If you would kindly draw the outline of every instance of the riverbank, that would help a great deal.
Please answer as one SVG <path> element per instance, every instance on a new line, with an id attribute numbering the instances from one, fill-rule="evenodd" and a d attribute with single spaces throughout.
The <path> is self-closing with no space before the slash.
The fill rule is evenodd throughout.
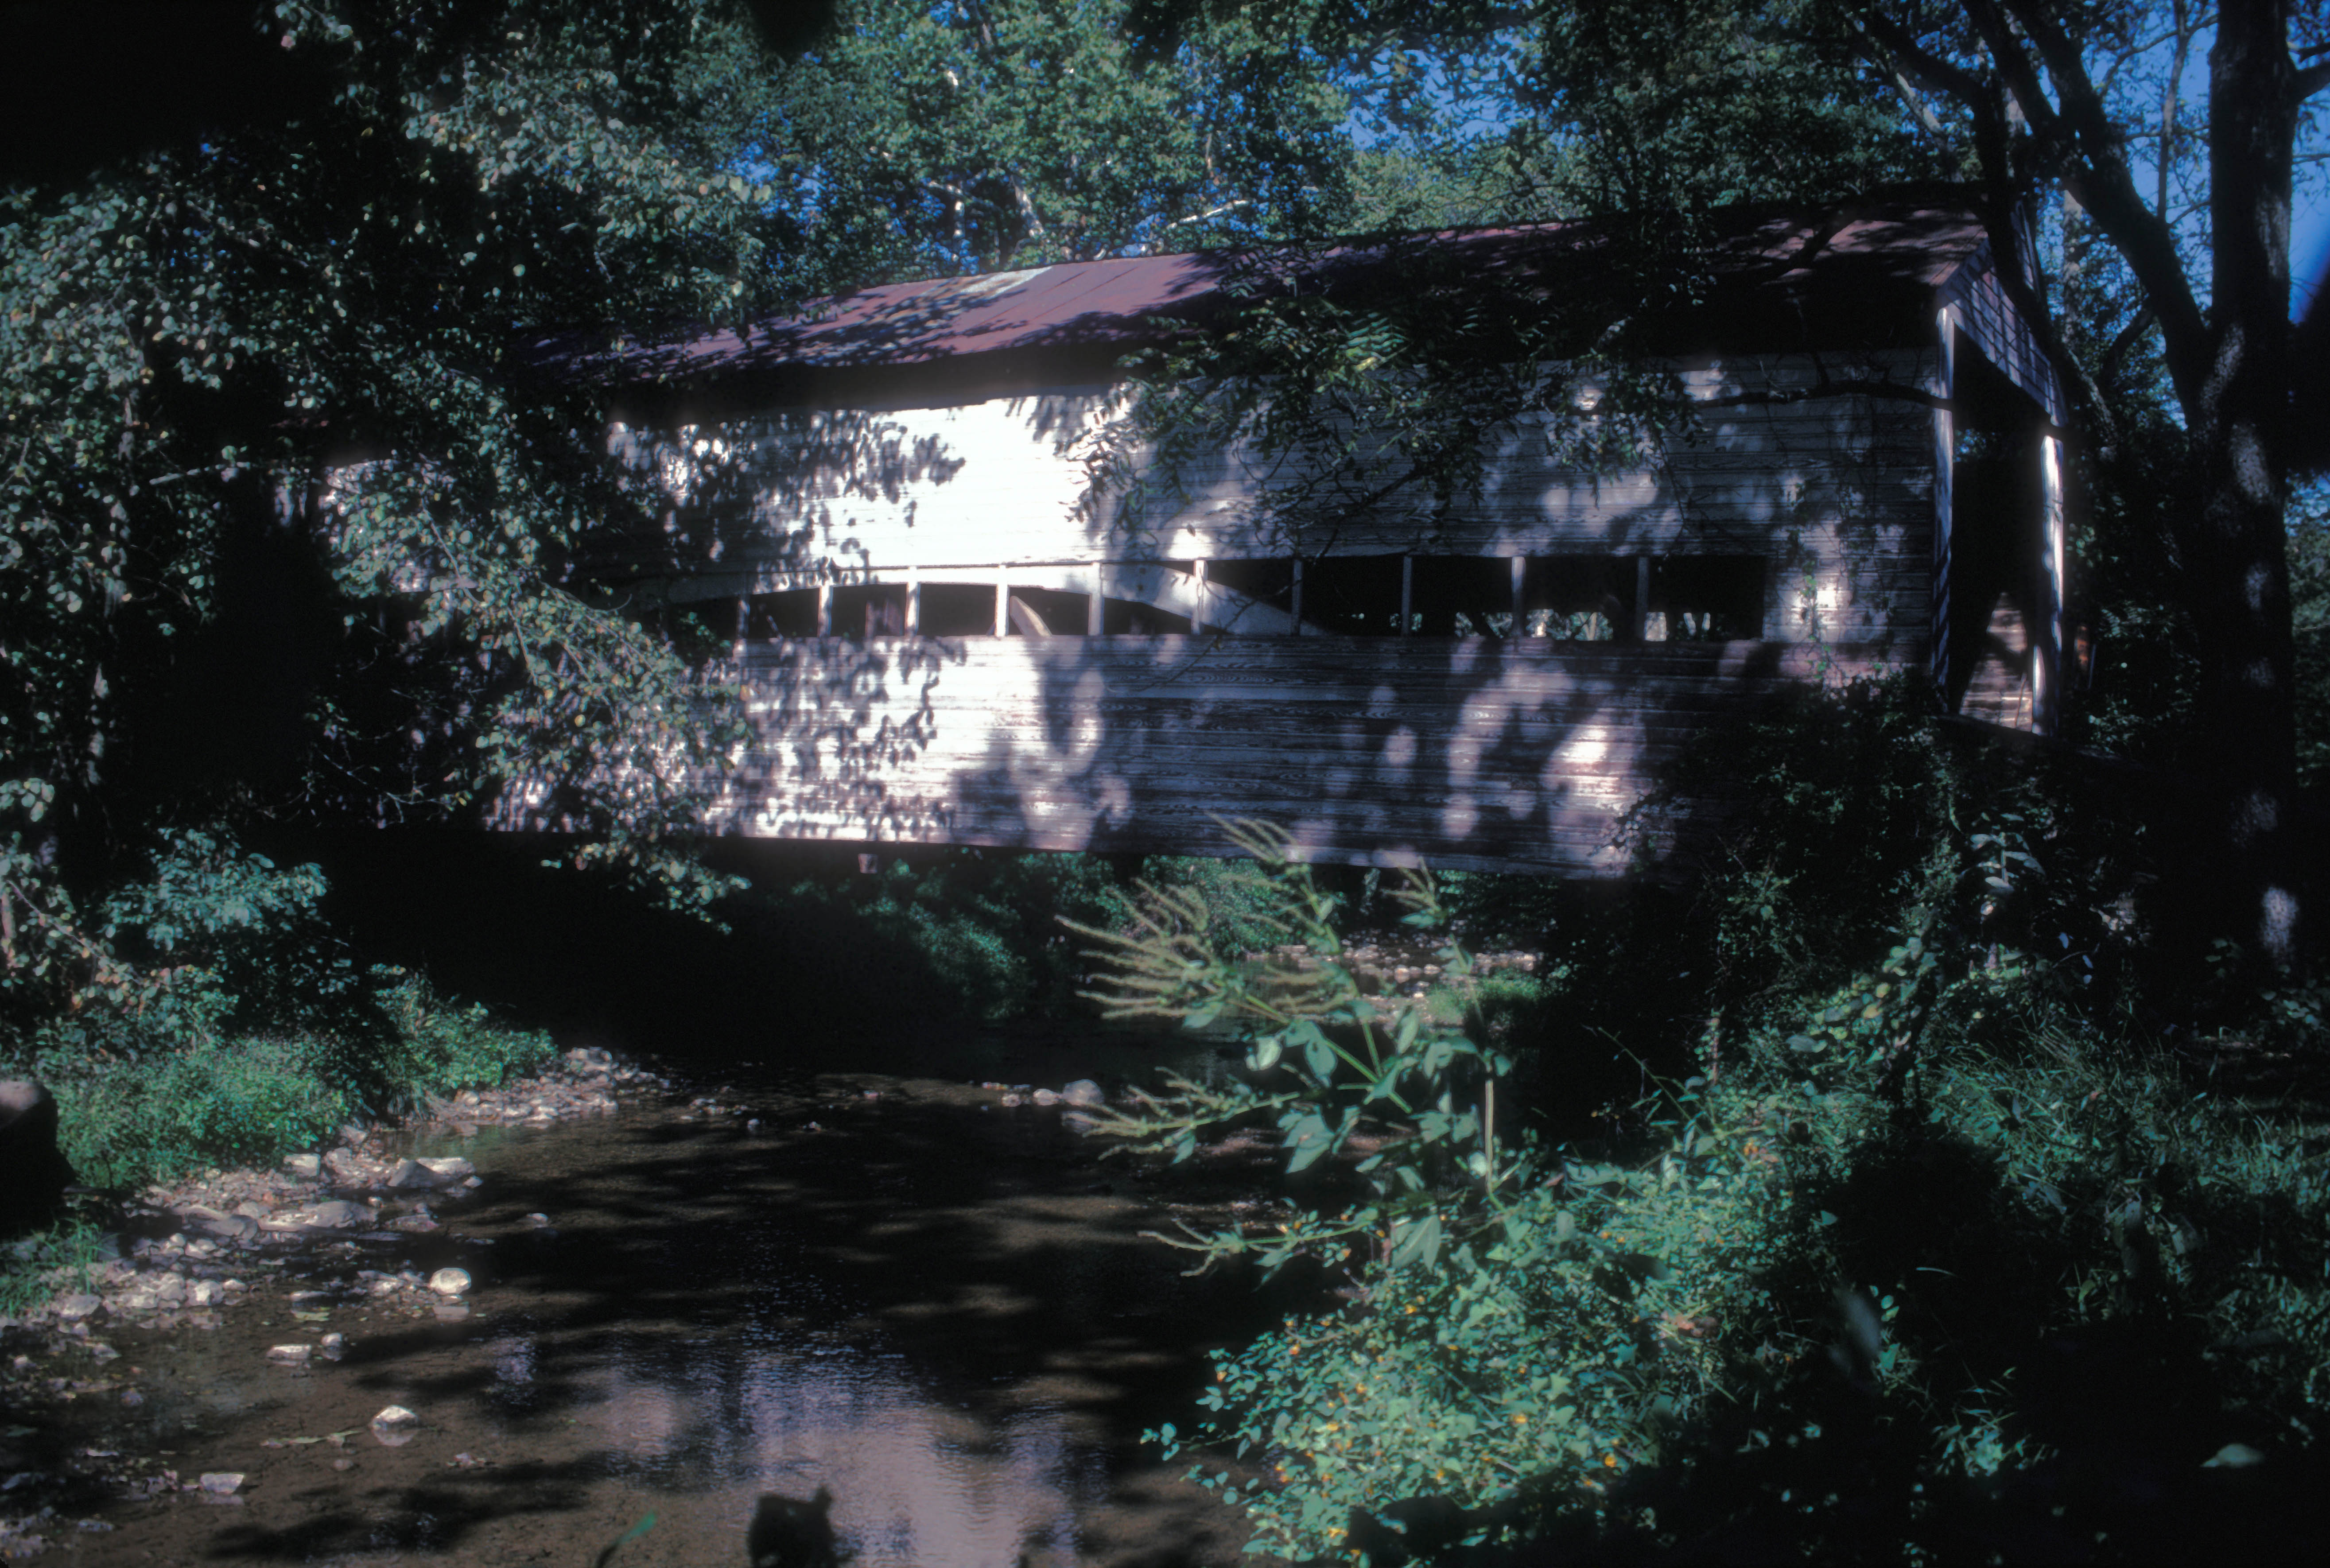
<path id="1" fill-rule="evenodd" d="M 68 1406 L 110 1403 L 135 1412 L 148 1398 L 116 1342 L 126 1331 L 142 1337 L 219 1330 L 238 1311 L 290 1306 L 292 1331 L 266 1353 L 273 1365 L 296 1365 L 344 1354 L 342 1335 L 313 1329 L 329 1316 L 285 1286 L 286 1278 L 328 1257 L 440 1232 L 484 1185 L 470 1160 L 458 1156 L 415 1157 L 408 1151 L 434 1134 L 468 1139 L 488 1127 L 543 1128 L 615 1111 L 624 1098 L 666 1093 L 672 1081 L 598 1049 L 569 1050 L 552 1071 L 431 1101 L 421 1116 L 393 1123 L 347 1126 L 330 1148 L 289 1156 L 276 1168 L 208 1168 L 170 1183 L 152 1185 L 118 1204 L 116 1227 L 98 1237 L 94 1263 L 52 1270 L 53 1294 L 27 1311 L 0 1317 L 0 1558 L 33 1556 L 71 1535 L 100 1534 L 98 1519 L 71 1519 L 57 1503 L 94 1492 L 146 1497 L 201 1487 L 201 1479 L 158 1469 L 138 1473 L 136 1455 L 97 1450 L 72 1457 L 95 1462 L 44 1470 L 23 1444 L 40 1434 L 39 1421 Z M 381 1308 L 415 1318 L 467 1312 L 468 1280 L 405 1271 L 363 1270 L 365 1291 Z"/>
<path id="2" fill-rule="evenodd" d="M 536 1124 L 526 1106 L 447 1106 L 430 1124 L 347 1149 L 367 1185 L 330 1197 L 291 1172 L 239 1173 L 266 1190 L 234 1201 L 223 1176 L 163 1206 L 185 1248 L 132 1252 L 139 1280 L 231 1268 L 246 1288 L 218 1307 L 105 1305 L 81 1336 L 51 1320 L 10 1380 L 9 1469 L 37 1474 L 5 1499 L 18 1548 L 72 1549 L 78 1562 L 193 1563 L 588 1560 L 651 1514 L 659 1522 L 620 1551 L 616 1568 L 731 1559 L 761 1497 L 832 1492 L 834 1525 L 870 1568 L 884 1563 L 1225 1564 L 1243 1561 L 1244 1518 L 1138 1447 L 1141 1429 L 1181 1417 L 1205 1379 L 1205 1352 L 1257 1333 L 1295 1299 L 1242 1278 L 1180 1279 L 1186 1261 L 1141 1233 L 1254 1218 L 1268 1152 L 1238 1139 L 1169 1171 L 1107 1160 L 1050 1095 L 1088 1077 L 1117 1096 L 1160 1059 L 1160 1043 L 1047 1034 L 965 1040 L 939 1072 L 810 1071 L 735 1063 L 700 1083 L 658 1075 L 605 1110 Z M 478 1184 L 415 1191 L 390 1185 L 403 1162 L 469 1160 Z M 324 1201 L 361 1204 L 367 1223 L 266 1240 Z M 232 1217 L 247 1202 L 259 1237 L 226 1238 L 194 1204 Z M 467 1272 L 471 1288 L 447 1297 L 427 1288 L 440 1269 Z M 413 1413 L 410 1428 L 374 1422 L 392 1404 Z M 1212 1047 L 1179 1044 L 1193 1072 Z"/>

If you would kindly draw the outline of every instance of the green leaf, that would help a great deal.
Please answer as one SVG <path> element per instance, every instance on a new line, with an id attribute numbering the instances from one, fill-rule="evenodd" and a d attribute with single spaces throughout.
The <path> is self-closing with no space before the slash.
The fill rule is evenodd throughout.
<path id="1" fill-rule="evenodd" d="M 1444 1233 L 1440 1216 L 1435 1213 L 1428 1213 L 1396 1224 L 1393 1231 L 1390 1261 L 1393 1268 L 1428 1267 L 1437 1259 L 1444 1242 Z"/>
<path id="2" fill-rule="evenodd" d="M 1321 1116 L 1316 1110 L 1305 1110 L 1284 1129 L 1283 1143 L 1289 1156 L 1287 1169 L 1290 1175 L 1303 1171 L 1327 1153 L 1332 1146 L 1332 1139 Z"/>

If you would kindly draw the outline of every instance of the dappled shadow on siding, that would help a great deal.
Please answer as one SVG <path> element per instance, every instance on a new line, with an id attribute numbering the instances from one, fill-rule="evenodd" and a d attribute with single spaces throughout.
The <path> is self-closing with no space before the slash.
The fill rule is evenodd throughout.
<path id="1" fill-rule="evenodd" d="M 1761 698 L 1790 683 L 1842 679 L 1884 664 L 1883 648 L 1777 643 L 1561 644 L 1541 639 L 1131 638 L 813 639 L 751 649 L 743 667 L 758 739 L 717 789 L 716 824 L 752 836 L 986 845 L 1054 850 L 1231 852 L 1217 817 L 1267 817 L 1315 860 L 1606 875 L 1661 864 L 1692 829 L 1687 801 L 1650 826 L 1626 817 L 1662 765 L 1707 726 L 1749 714 Z"/>

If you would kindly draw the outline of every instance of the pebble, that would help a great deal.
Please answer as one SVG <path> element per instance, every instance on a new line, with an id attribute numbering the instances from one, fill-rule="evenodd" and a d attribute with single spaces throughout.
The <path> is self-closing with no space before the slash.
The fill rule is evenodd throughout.
<path id="1" fill-rule="evenodd" d="M 266 1358 L 270 1363 L 292 1366 L 306 1366 L 308 1363 L 314 1347 L 303 1342 L 274 1346 L 266 1352 Z"/>
<path id="2" fill-rule="evenodd" d="M 1062 1097 L 1058 1092 L 1047 1088 L 1036 1090 L 1033 1096 L 1034 1101 L 1038 1106 L 1054 1106 L 1061 1103 Z"/>
<path id="3" fill-rule="evenodd" d="M 1079 1079 L 1066 1084 L 1061 1091 L 1061 1099 L 1070 1105 L 1086 1108 L 1096 1108 L 1105 1104 L 1105 1096 L 1099 1085 L 1091 1079 Z"/>
<path id="4" fill-rule="evenodd" d="M 390 1429 L 410 1428 L 419 1425 L 421 1418 L 408 1408 L 390 1403 L 374 1415 L 370 1424 L 376 1428 Z"/>
<path id="5" fill-rule="evenodd" d="M 427 1287 L 432 1293 L 450 1299 L 458 1298 L 467 1293 L 472 1287 L 471 1276 L 464 1270 L 449 1267 L 440 1269 L 428 1279 Z"/>
<path id="6" fill-rule="evenodd" d="M 245 1478 L 244 1473 L 237 1472 L 206 1472 L 200 1476 L 199 1484 L 201 1491 L 216 1496 L 231 1495 L 241 1489 Z"/>
<path id="7" fill-rule="evenodd" d="M 93 1294 L 80 1292 L 62 1297 L 55 1304 L 55 1314 L 61 1321 L 67 1323 L 79 1323 L 88 1319 L 103 1307 L 102 1298 Z"/>
<path id="8" fill-rule="evenodd" d="M 288 1156 L 283 1162 L 285 1169 L 294 1176 L 310 1180 L 319 1178 L 321 1172 L 321 1157 L 313 1152 Z"/>

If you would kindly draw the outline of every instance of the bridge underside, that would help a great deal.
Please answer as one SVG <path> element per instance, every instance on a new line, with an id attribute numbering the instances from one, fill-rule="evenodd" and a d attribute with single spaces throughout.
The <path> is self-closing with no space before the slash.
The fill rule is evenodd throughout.
<path id="1" fill-rule="evenodd" d="M 973 845 L 1052 850 L 1234 853 L 1217 817 L 1264 817 L 1291 834 L 1302 855 L 1321 861 L 1597 876 L 1676 862 L 1720 815 L 1717 802 L 1693 803 L 1637 838 L 1625 818 L 1662 765 L 1709 727 L 1739 719 L 1787 683 L 1841 679 L 1917 661 L 1923 650 L 1765 641 L 1609 645 L 1525 638 L 1236 638 L 1173 637 L 815 638 L 748 645 L 740 660 L 758 740 L 732 772 L 704 781 L 718 830 L 751 836 L 878 844 Z"/>

